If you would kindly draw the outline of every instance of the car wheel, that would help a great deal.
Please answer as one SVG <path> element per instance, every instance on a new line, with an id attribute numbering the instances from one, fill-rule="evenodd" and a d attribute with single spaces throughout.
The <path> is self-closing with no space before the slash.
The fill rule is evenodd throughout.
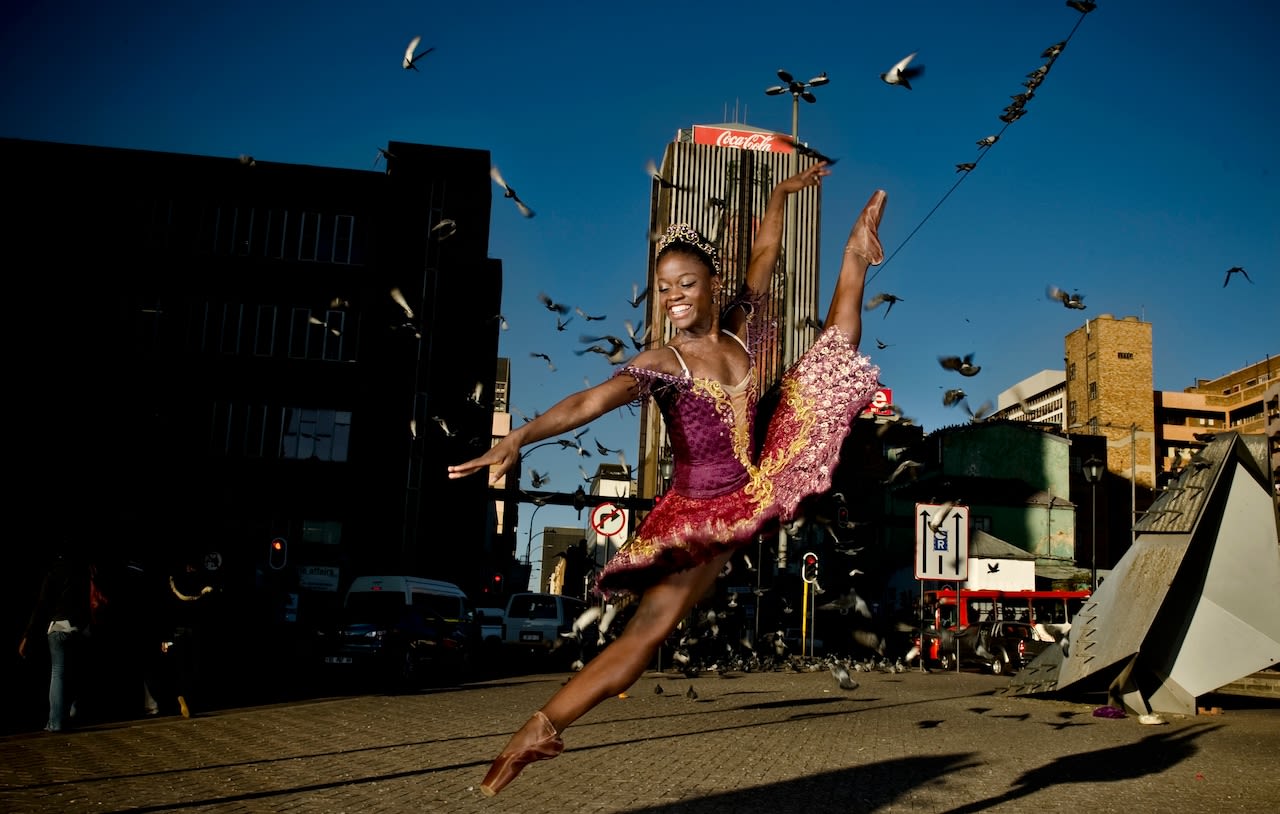
<path id="1" fill-rule="evenodd" d="M 1001 675 L 1005 673 L 1005 666 L 1004 661 L 1000 658 L 996 658 L 991 663 L 991 670 L 993 675 Z"/>

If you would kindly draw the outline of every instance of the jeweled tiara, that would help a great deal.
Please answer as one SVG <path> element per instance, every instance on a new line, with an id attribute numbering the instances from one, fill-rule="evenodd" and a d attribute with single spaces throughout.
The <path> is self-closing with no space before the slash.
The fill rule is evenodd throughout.
<path id="1" fill-rule="evenodd" d="M 695 249 L 706 257 L 712 267 L 714 274 L 720 274 L 720 266 L 717 248 L 695 230 L 689 223 L 672 223 L 658 242 L 658 252 L 659 256 L 666 248 L 675 243 L 683 243 Z"/>

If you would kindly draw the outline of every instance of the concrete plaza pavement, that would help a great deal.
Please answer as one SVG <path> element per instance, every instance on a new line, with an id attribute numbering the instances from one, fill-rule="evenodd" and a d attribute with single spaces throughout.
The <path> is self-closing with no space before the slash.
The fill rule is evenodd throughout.
<path id="1" fill-rule="evenodd" d="M 324 812 L 362 814 L 410 812 L 619 812 L 676 814 L 821 812 L 1174 812 L 1270 812 L 1280 803 L 1280 708 L 1273 700 L 1213 696 L 1219 715 L 1167 716 L 1164 726 L 1092 716 L 1096 703 L 1002 695 L 1010 679 L 972 672 L 852 673 L 861 686 L 846 692 L 824 671 L 709 674 L 648 671 L 624 696 L 607 700 L 565 732 L 566 752 L 555 760 L 534 764 L 496 798 L 483 798 L 477 784 L 509 736 L 570 674 L 518 675 L 404 695 L 351 695 L 218 710 L 191 718 L 167 717 L 101 724 L 64 734 L 22 733 L 0 737 L 0 812 Z"/>

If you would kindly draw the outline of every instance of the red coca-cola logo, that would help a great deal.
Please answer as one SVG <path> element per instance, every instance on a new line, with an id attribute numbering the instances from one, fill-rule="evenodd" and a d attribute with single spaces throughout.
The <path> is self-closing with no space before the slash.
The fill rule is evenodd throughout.
<path id="1" fill-rule="evenodd" d="M 717 146 L 759 151 L 772 151 L 773 134 L 743 133 L 725 130 L 720 132 L 715 142 Z"/>
<path id="2" fill-rule="evenodd" d="M 791 145 L 784 139 L 780 139 L 777 133 L 744 131 L 695 125 L 693 129 L 694 143 L 729 148 L 766 152 L 775 152 L 788 153 L 792 152 Z"/>

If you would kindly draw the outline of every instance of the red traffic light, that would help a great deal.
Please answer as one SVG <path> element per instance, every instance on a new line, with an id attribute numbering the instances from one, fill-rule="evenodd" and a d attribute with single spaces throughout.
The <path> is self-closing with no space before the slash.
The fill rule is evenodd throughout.
<path id="1" fill-rule="evenodd" d="M 274 570 L 280 570 L 284 568 L 287 562 L 287 541 L 285 538 L 277 537 L 271 540 L 269 544 L 268 559 L 268 566 Z"/>
<path id="2" fill-rule="evenodd" d="M 802 579 L 808 583 L 816 583 L 818 572 L 818 556 L 812 552 L 806 552 L 803 556 Z"/>

